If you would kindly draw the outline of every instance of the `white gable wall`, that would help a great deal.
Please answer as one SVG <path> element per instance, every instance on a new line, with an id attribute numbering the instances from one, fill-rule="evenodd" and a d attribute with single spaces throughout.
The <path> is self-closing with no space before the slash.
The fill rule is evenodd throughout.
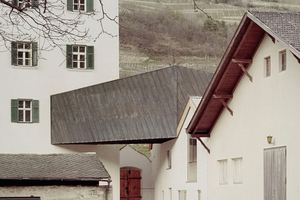
<path id="1" fill-rule="evenodd" d="M 186 128 L 190 120 L 194 113 L 194 109 L 190 109 L 187 115 L 182 128 L 178 137 L 179 138 L 160 144 L 155 144 L 153 147 L 152 154 L 153 170 L 155 173 L 155 200 L 170 200 L 170 187 L 172 191 L 172 199 L 175 200 L 179 199 L 179 190 L 186 190 L 186 199 L 198 200 L 198 190 L 201 190 L 201 200 L 207 200 L 207 158 L 208 152 L 204 148 L 198 140 L 197 143 L 197 182 L 187 182 L 187 164 L 188 154 L 187 150 L 188 146 L 188 136 L 186 133 Z M 171 150 L 171 169 L 167 169 L 167 150 Z M 206 139 L 203 140 L 206 142 Z"/>
<path id="2" fill-rule="evenodd" d="M 215 200 L 220 199 L 241 200 L 264 199 L 263 158 L 263 149 L 268 148 L 282 146 L 287 146 L 287 199 L 299 199 L 300 195 L 299 190 L 300 186 L 299 182 L 300 178 L 298 171 L 299 162 L 298 155 L 300 151 L 300 147 L 299 143 L 300 139 L 298 132 L 300 128 L 300 123 L 298 122 L 300 110 L 299 100 L 300 94 L 300 65 L 292 54 L 287 49 L 287 71 L 279 72 L 279 52 L 286 48 L 279 43 L 273 43 L 269 36 L 265 37 L 256 53 L 251 66 L 248 70 L 249 74 L 254 78 L 252 83 L 247 76 L 243 77 L 233 95 L 233 98 L 228 105 L 233 111 L 233 116 L 225 109 L 211 134 L 211 136 L 208 140 L 208 145 L 211 150 L 208 169 L 209 169 L 209 200 Z M 233 184 L 233 172 L 232 159 L 242 157 L 243 161 L 242 172 L 243 180 L 243 184 Z M 217 160 L 228 159 L 227 174 L 228 180 L 228 184 L 224 185 L 219 185 L 219 164 Z M 264 79 L 264 58 L 271 55 L 271 76 Z M 275 145 L 271 145 L 267 143 L 267 135 L 272 135 L 275 139 Z"/>

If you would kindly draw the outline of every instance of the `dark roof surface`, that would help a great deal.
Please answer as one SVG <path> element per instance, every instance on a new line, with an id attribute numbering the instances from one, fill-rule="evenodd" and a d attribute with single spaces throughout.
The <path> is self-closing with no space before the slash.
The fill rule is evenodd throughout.
<path id="1" fill-rule="evenodd" d="M 3 180 L 57 180 L 80 181 L 97 181 L 110 179 L 110 176 L 96 154 L 40 154 L 0 154 L 0 181 Z"/>
<path id="2" fill-rule="evenodd" d="M 247 12 L 244 16 L 235 33 L 232 40 L 223 56 L 215 73 L 203 96 L 202 100 L 199 105 L 187 128 L 187 132 L 201 137 L 209 137 L 214 127 L 223 111 L 228 109 L 224 106 L 233 96 L 235 90 L 241 79 L 245 74 L 238 64 L 242 64 L 246 71 L 251 64 L 252 59 L 263 38 L 267 33 L 272 39 L 274 43 L 276 39 L 284 46 L 293 53 L 300 64 L 300 54 L 299 50 L 300 46 L 300 37 L 299 33 L 300 23 L 300 14 L 286 13 Z M 250 76 L 248 81 L 251 81 Z"/>
<path id="3" fill-rule="evenodd" d="M 270 28 L 273 32 L 284 40 L 289 44 L 299 51 L 300 53 L 300 14 L 298 13 L 290 13 L 270 12 L 251 12 L 251 13 L 266 26 Z"/>
<path id="4" fill-rule="evenodd" d="M 182 114 L 185 106 L 190 96 L 201 96 L 204 92 L 213 74 L 205 72 L 176 66 L 162 69 L 142 74 L 84 88 L 64 93 L 51 96 L 51 130 L 52 144 L 89 143 L 122 143 L 150 143 L 163 142 L 171 139 L 176 138 L 176 128 Z"/>

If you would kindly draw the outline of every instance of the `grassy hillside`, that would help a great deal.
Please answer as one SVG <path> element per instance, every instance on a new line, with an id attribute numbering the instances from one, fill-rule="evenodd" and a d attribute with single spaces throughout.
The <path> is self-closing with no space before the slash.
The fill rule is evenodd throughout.
<path id="1" fill-rule="evenodd" d="M 197 6 L 210 16 L 210 20 L 202 11 L 194 9 L 193 0 L 120 0 L 119 4 L 120 24 L 120 77 L 128 76 L 147 71 L 174 65 L 179 65 L 213 72 L 230 41 L 241 18 L 247 10 L 272 11 L 284 11 L 295 12 L 300 11 L 300 1 L 284 0 L 268 0 L 262 1 L 240 0 L 197 0 Z"/>

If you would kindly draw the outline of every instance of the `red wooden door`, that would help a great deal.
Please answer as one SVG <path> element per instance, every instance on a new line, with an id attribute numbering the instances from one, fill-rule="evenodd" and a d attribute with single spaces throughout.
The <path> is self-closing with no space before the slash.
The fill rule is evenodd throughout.
<path id="1" fill-rule="evenodd" d="M 141 200 L 141 193 L 140 189 L 141 181 L 140 171 L 136 170 L 121 170 L 120 173 L 120 199 L 123 200 Z"/>

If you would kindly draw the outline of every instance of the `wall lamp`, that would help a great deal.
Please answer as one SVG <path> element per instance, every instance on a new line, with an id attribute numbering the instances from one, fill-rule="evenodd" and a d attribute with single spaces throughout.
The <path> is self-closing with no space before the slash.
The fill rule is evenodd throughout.
<path id="1" fill-rule="evenodd" d="M 269 136 L 271 135 L 267 136 L 267 140 L 268 144 L 275 144 L 275 142 L 273 138 L 273 136 Z"/>

